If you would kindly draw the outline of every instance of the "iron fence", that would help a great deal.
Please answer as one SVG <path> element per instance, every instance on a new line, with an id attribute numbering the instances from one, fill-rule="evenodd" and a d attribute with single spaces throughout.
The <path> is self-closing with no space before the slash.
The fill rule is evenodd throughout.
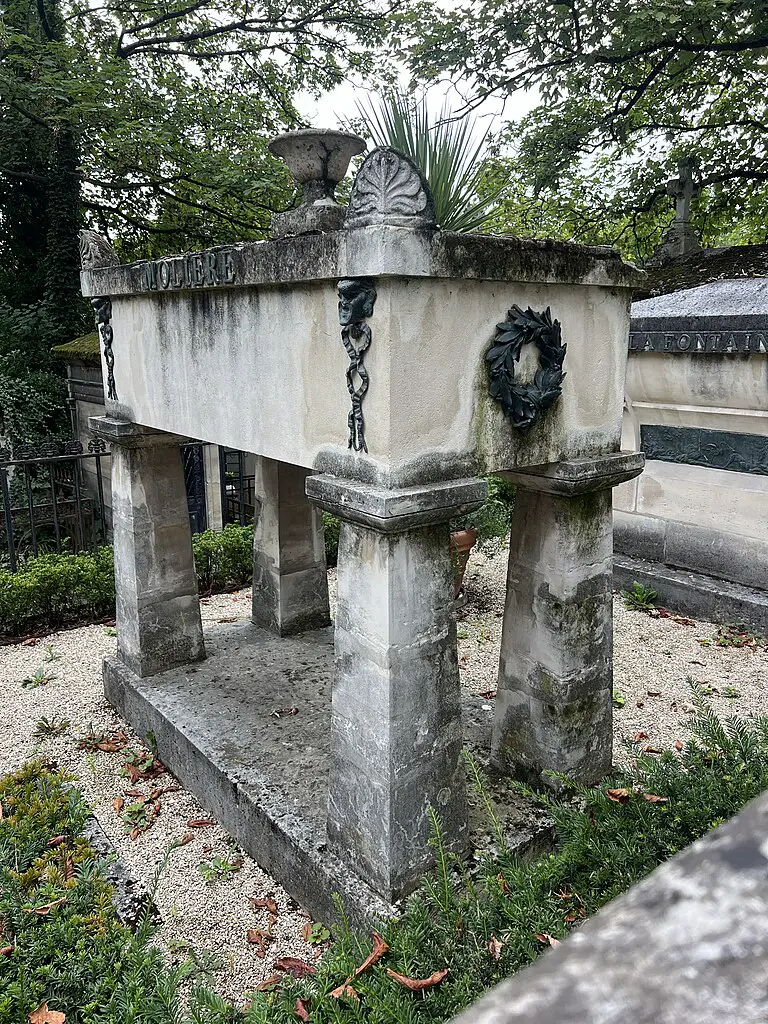
<path id="1" fill-rule="evenodd" d="M 246 471 L 246 453 L 238 450 L 220 447 L 219 451 L 223 526 L 231 523 L 240 525 L 253 524 L 255 512 L 255 476 Z"/>
<path id="2" fill-rule="evenodd" d="M 16 445 L 12 451 L 0 447 L 0 540 L 5 549 L 6 566 L 14 573 L 21 559 L 50 551 L 80 551 L 96 547 L 108 539 L 101 462 L 111 454 L 102 440 L 92 439 L 85 450 L 81 441 L 47 442 L 35 447 L 25 444 Z M 93 463 L 94 472 L 86 480 L 86 464 Z"/>

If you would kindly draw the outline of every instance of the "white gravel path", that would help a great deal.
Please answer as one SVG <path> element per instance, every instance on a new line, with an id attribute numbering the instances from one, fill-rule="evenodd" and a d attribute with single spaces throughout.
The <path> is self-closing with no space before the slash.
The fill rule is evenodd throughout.
<path id="1" fill-rule="evenodd" d="M 132 840 L 112 803 L 129 789 L 150 790 L 176 785 L 170 775 L 132 785 L 121 773 L 124 754 L 79 750 L 76 738 L 89 732 L 110 734 L 124 729 L 132 746 L 141 746 L 135 736 L 104 700 L 101 688 L 101 658 L 116 647 L 110 628 L 95 625 L 57 633 L 36 642 L 0 648 L 0 683 L 4 696 L 0 718 L 0 775 L 39 755 L 54 760 L 73 775 L 119 853 L 136 875 L 149 883 L 169 844 L 191 834 L 193 839 L 172 853 L 155 897 L 163 919 L 157 940 L 171 958 L 181 958 L 192 950 L 215 957 L 214 988 L 241 1006 L 246 993 L 272 973 L 275 959 L 288 954 L 311 961 L 322 952 L 301 937 L 309 919 L 277 883 L 241 852 L 218 824 L 190 829 L 188 820 L 211 816 L 184 789 L 160 795 L 160 813 L 148 830 Z M 622 743 L 641 731 L 648 734 L 647 744 L 663 747 L 685 738 L 685 722 L 690 710 L 688 676 L 715 688 L 710 700 L 720 713 L 764 713 L 768 673 L 768 650 L 714 646 L 716 627 L 706 622 L 689 625 L 625 610 L 619 597 L 615 602 L 615 685 L 625 700 L 615 714 L 616 759 L 627 757 Z M 502 621 L 507 551 L 501 550 L 493 556 L 474 553 L 467 572 L 468 601 L 458 624 L 462 685 L 492 716 Z M 202 599 L 204 621 L 248 619 L 251 594 L 245 592 Z M 216 857 L 243 862 L 221 880 L 205 881 L 198 867 Z M 59 737 L 35 736 L 36 723 L 43 717 L 70 721 Z M 263 956 L 247 939 L 248 929 L 269 930 L 273 937 Z M 21 682 L 41 667 L 57 678 L 35 688 L 23 688 Z M 250 904 L 249 897 L 275 899 L 278 919 Z M 333 602 L 335 591 L 335 572 L 328 574 Z"/>

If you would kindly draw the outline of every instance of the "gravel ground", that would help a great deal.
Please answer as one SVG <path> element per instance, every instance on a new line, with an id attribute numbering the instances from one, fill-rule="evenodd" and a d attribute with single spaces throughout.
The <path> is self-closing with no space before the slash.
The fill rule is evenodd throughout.
<path id="1" fill-rule="evenodd" d="M 103 699 L 101 688 L 101 658 L 115 649 L 113 630 L 97 625 L 56 633 L 39 641 L 0 648 L 0 682 L 4 695 L 0 740 L 0 773 L 11 771 L 33 756 L 44 755 L 72 773 L 119 853 L 137 877 L 149 884 L 170 844 L 190 835 L 190 841 L 172 852 L 157 889 L 156 901 L 163 920 L 156 939 L 171 959 L 180 959 L 195 951 L 212 968 L 215 989 L 240 1004 L 245 994 L 272 973 L 276 958 L 289 954 L 311 961 L 323 952 L 301 936 L 310 919 L 279 885 L 242 852 L 218 824 L 191 827 L 186 823 L 210 816 L 183 788 L 159 794 L 159 813 L 149 829 L 132 839 L 113 803 L 134 789 L 145 794 L 177 785 L 169 774 L 132 784 L 121 773 L 125 753 L 80 750 L 77 738 L 89 733 L 101 736 L 124 730 L 131 747 L 141 747 L 139 740 Z M 768 678 L 768 650 L 717 646 L 713 642 L 717 627 L 705 622 L 688 623 L 625 610 L 619 597 L 615 601 L 615 686 L 625 702 L 615 713 L 616 759 L 627 758 L 624 743 L 640 731 L 647 733 L 649 746 L 663 747 L 685 738 L 685 722 L 691 710 L 689 676 L 711 689 L 711 702 L 721 714 L 762 713 Z M 468 602 L 461 612 L 458 628 L 462 685 L 490 716 L 493 712 L 506 574 L 506 550 L 490 555 L 474 552 L 467 571 Z M 204 621 L 233 621 L 250 616 L 250 593 L 209 597 L 201 602 Z M 235 864 L 223 877 L 207 882 L 198 868 L 216 858 Z M 34 735 L 41 718 L 70 722 L 58 736 Z M 40 668 L 54 677 L 42 686 L 22 688 L 21 682 Z M 249 928 L 271 933 L 265 953 L 246 939 Z M 266 908 L 254 908 L 248 898 L 273 899 L 278 911 L 276 921 Z M 335 572 L 329 574 L 332 604 L 335 596 Z"/>

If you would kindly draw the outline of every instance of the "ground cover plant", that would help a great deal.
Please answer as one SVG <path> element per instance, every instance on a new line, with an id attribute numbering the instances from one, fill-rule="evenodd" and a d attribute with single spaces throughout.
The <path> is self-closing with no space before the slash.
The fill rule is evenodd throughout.
<path id="1" fill-rule="evenodd" d="M 591 789 L 563 781 L 560 794 L 525 792 L 546 805 L 555 823 L 558 843 L 552 853 L 525 862 L 510 853 L 498 828 L 495 851 L 471 869 L 446 854 L 437 818 L 433 827 L 438 866 L 397 921 L 387 923 L 374 935 L 357 935 L 345 926 L 333 929 L 333 945 L 317 965 L 288 957 L 276 964 L 276 974 L 234 1008 L 193 978 L 201 968 L 193 959 L 171 969 L 151 944 L 152 924 L 148 917 L 134 935 L 117 922 L 102 868 L 80 835 L 87 811 L 75 790 L 66 788 L 60 775 L 38 761 L 0 783 L 0 1021 L 23 1024 L 43 1005 L 65 1015 L 66 1024 L 250 1024 L 302 1020 L 317 1022 L 445 1021 L 496 982 L 525 966 L 595 911 L 707 831 L 725 821 L 768 786 L 768 719 L 718 719 L 700 691 L 693 689 L 697 709 L 689 742 L 658 756 L 644 753 L 639 742 L 630 767 Z M 469 766 L 482 792 L 482 780 L 473 763 Z M 193 983 L 188 1004 L 182 996 Z"/>

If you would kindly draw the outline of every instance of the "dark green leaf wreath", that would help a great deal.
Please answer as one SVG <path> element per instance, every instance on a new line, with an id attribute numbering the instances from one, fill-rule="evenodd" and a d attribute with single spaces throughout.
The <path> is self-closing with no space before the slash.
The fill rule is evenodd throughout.
<path id="1" fill-rule="evenodd" d="M 527 433 L 542 411 L 554 404 L 560 395 L 562 382 L 565 376 L 562 368 L 567 346 L 561 343 L 561 329 L 559 321 L 552 321 L 550 306 L 542 313 L 536 313 L 529 307 L 525 312 L 514 304 L 508 313 L 508 322 L 497 324 L 497 334 L 485 358 L 488 364 L 490 396 L 499 402 L 514 426 L 522 433 Z M 539 349 L 539 366 L 532 383 L 524 384 L 515 381 L 515 362 L 519 361 L 522 346 L 533 341 Z"/>

